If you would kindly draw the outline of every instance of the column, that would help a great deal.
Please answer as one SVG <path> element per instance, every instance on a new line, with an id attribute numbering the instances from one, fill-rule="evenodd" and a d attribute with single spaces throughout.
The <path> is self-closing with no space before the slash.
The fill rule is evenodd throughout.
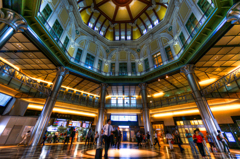
<path id="1" fill-rule="evenodd" d="M 102 83 L 101 86 L 101 93 L 100 102 L 100 106 L 98 114 L 98 121 L 96 127 L 96 131 L 98 131 L 99 135 L 99 137 L 97 145 L 98 146 L 102 145 L 101 144 L 101 131 L 103 126 L 105 109 L 105 102 L 106 90 L 108 86 L 106 83 Z"/>
<path id="2" fill-rule="evenodd" d="M 217 148 L 221 151 L 223 151 L 222 145 L 218 142 L 217 137 L 217 130 L 221 130 L 215 118 L 214 117 L 205 97 L 202 96 L 200 92 L 200 87 L 195 74 L 194 69 L 194 65 L 190 64 L 189 64 L 187 65 L 186 65 L 181 68 L 181 72 L 183 72 L 187 78 L 189 84 L 191 88 L 193 96 L 198 108 L 203 121 L 204 125 L 206 129 L 211 135 L 214 141 Z"/>
<path id="3" fill-rule="evenodd" d="M 153 67 L 153 60 L 151 54 L 150 48 L 150 44 L 148 44 L 147 47 L 147 52 L 148 56 L 149 66 L 150 70 L 151 70 L 155 69 Z"/>
<path id="4" fill-rule="evenodd" d="M 51 93 L 51 94 L 47 99 L 40 116 L 39 117 L 37 122 L 32 133 L 31 140 L 32 138 L 32 146 L 37 146 L 41 141 L 42 137 L 44 133 L 48 123 L 54 106 L 56 102 L 58 93 L 61 86 L 64 78 L 67 73 L 68 75 L 68 71 L 66 68 L 62 67 L 58 67 L 58 71 L 55 79 L 52 86 Z"/>
<path id="5" fill-rule="evenodd" d="M 93 68 L 93 70 L 97 72 L 98 70 L 97 71 L 98 67 L 98 64 L 100 51 L 100 48 L 97 44 L 97 53 L 95 57 Z M 101 71 L 101 70 L 100 69 L 100 71 Z"/>
<path id="6" fill-rule="evenodd" d="M 81 65 L 84 66 L 85 64 L 86 59 L 87 55 L 88 46 L 89 44 L 89 40 L 87 40 L 83 51 L 82 54 L 81 61 Z"/>
<path id="7" fill-rule="evenodd" d="M 157 40 L 160 48 L 161 57 L 163 62 L 163 64 L 167 64 L 168 60 L 165 50 L 165 49 L 160 38 Z"/>
<path id="8" fill-rule="evenodd" d="M 5 8 L 1 8 L 0 11 L 0 49 L 6 44 L 9 39 L 13 36 L 15 32 L 22 32 L 27 29 L 28 25 L 27 26 L 27 22 L 22 16 L 15 12 L 9 9 Z"/>
<path id="9" fill-rule="evenodd" d="M 127 57 L 128 55 L 127 60 L 127 68 L 128 76 L 131 76 L 132 71 L 131 70 L 131 53 L 129 52 L 127 52 Z"/>
<path id="10" fill-rule="evenodd" d="M 151 139 L 151 146 L 153 143 L 153 139 L 152 126 L 150 120 L 149 109 L 147 105 L 147 93 L 146 88 L 147 90 L 147 84 L 145 83 L 140 83 L 142 84 L 139 84 L 140 89 L 141 88 L 142 101 L 143 109 L 143 119 L 144 123 L 145 135 L 148 131 L 151 136 L 150 141 Z"/>
<path id="11" fill-rule="evenodd" d="M 119 53 L 120 52 L 116 53 L 116 57 L 115 68 L 115 76 L 118 76 L 119 74 Z"/>

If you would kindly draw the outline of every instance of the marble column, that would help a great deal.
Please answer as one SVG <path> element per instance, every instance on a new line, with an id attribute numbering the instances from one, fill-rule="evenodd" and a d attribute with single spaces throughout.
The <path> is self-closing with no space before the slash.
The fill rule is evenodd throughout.
<path id="1" fill-rule="evenodd" d="M 35 126 L 31 136 L 32 146 L 36 146 L 40 144 L 42 137 L 45 132 L 46 128 L 48 125 L 49 120 L 52 113 L 52 111 L 56 102 L 58 93 L 63 81 L 63 80 L 67 73 L 68 75 L 68 71 L 66 68 L 62 67 L 58 67 L 58 71 L 55 79 L 53 83 L 51 91 L 51 95 L 47 98 L 46 102 Z"/>
<path id="2" fill-rule="evenodd" d="M 100 46 L 97 45 L 97 54 L 96 54 L 93 67 L 94 67 L 93 70 L 97 72 L 102 70 L 98 70 L 99 54 L 100 54 Z"/>
<path id="3" fill-rule="evenodd" d="M 143 119 L 144 123 L 145 135 L 148 131 L 149 133 L 151 137 L 150 136 L 151 145 L 153 145 L 153 140 L 152 125 L 150 121 L 149 109 L 147 103 L 147 93 L 146 88 L 147 90 L 147 85 L 146 83 L 143 83 L 139 84 L 139 86 L 141 89 L 142 102 L 143 108 Z"/>
<path id="4" fill-rule="evenodd" d="M 27 29 L 28 25 L 27 26 L 27 22 L 22 16 L 15 12 L 9 9 L 5 8 L 1 8 L 0 11 L 0 49 L 3 47 L 14 34 L 14 33 L 18 32 L 22 32 Z"/>
<path id="5" fill-rule="evenodd" d="M 107 84 L 103 83 L 101 85 L 101 90 L 100 105 L 98 115 L 98 121 L 96 127 L 96 132 L 97 130 L 99 134 L 99 138 L 98 141 L 97 146 L 101 146 L 101 132 L 103 125 L 104 121 L 105 105 L 106 94 L 106 90 L 108 86 Z"/>
<path id="6" fill-rule="evenodd" d="M 163 62 L 163 64 L 167 64 L 168 63 L 168 59 L 166 54 L 164 46 L 163 46 L 161 38 L 160 38 L 157 40 L 160 48 L 161 57 Z"/>
<path id="7" fill-rule="evenodd" d="M 155 69 L 153 67 L 153 60 L 151 55 L 150 44 L 148 44 L 147 47 L 147 52 L 149 64 L 149 69 L 151 70 Z"/>
<path id="8" fill-rule="evenodd" d="M 81 58 L 80 62 L 81 60 L 81 65 L 84 66 L 85 64 L 86 59 L 87 55 L 88 46 L 90 42 L 91 41 L 87 40 L 83 51 L 82 54 Z"/>
<path id="9" fill-rule="evenodd" d="M 194 65 L 190 64 L 186 65 L 181 68 L 181 72 L 183 72 L 187 78 L 189 84 L 191 88 L 193 96 L 199 110 L 202 120 L 207 131 L 208 132 L 210 133 L 217 148 L 218 148 L 221 152 L 223 149 L 222 145 L 218 142 L 217 137 L 217 130 L 221 130 L 216 120 L 213 115 L 211 110 L 206 99 L 202 95 L 200 91 L 201 89 L 199 83 L 198 83 L 196 75 L 194 71 Z"/>

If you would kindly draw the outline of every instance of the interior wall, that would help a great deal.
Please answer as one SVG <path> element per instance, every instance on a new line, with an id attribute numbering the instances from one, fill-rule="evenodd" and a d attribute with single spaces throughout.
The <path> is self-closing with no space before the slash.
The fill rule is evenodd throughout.
<path id="1" fill-rule="evenodd" d="M 8 144 L 18 144 L 22 139 L 22 133 L 24 130 L 26 126 L 31 126 L 32 128 L 35 126 L 37 119 L 38 118 L 30 117 L 25 117 L 7 116 L 0 116 L 0 145 L 3 144 L 5 144 L 8 140 Z M 14 126 L 21 126 L 21 128 L 19 132 L 17 132 L 18 134 L 14 133 L 16 134 L 11 133 L 13 130 Z M 11 139 L 12 142 L 9 142 L 8 139 Z"/>

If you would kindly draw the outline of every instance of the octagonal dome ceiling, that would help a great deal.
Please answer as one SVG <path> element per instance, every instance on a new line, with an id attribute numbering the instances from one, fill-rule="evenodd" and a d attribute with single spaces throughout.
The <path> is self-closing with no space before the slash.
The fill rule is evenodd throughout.
<path id="1" fill-rule="evenodd" d="M 109 40 L 113 41 L 128 40 L 135 40 L 139 38 L 155 26 L 164 18 L 167 8 L 167 3 L 164 3 L 164 0 L 77 0 L 78 6 L 83 22 L 87 25 L 92 29 L 97 32 L 102 36 Z"/>

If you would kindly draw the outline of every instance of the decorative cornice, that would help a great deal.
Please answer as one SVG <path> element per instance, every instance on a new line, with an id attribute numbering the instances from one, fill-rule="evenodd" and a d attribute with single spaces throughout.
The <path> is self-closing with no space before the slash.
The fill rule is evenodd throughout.
<path id="1" fill-rule="evenodd" d="M 233 6 L 228 12 L 226 18 L 227 16 L 227 21 L 232 23 L 233 24 L 240 24 L 240 2 L 239 2 Z"/>
<path id="2" fill-rule="evenodd" d="M 141 83 L 138 85 L 141 89 L 142 90 L 146 90 L 147 86 L 147 83 Z"/>
<path id="3" fill-rule="evenodd" d="M 195 66 L 192 64 L 188 64 L 184 66 L 179 70 L 187 76 L 189 74 L 194 74 L 195 73 L 194 70 Z"/>
<path id="4" fill-rule="evenodd" d="M 14 11 L 11 10 L 6 8 L 1 8 L 0 11 L 0 22 L 6 23 L 7 24 L 13 28 L 16 32 L 19 31 L 23 32 L 23 31 L 27 29 L 28 25 L 26 20 L 20 15 Z"/>

